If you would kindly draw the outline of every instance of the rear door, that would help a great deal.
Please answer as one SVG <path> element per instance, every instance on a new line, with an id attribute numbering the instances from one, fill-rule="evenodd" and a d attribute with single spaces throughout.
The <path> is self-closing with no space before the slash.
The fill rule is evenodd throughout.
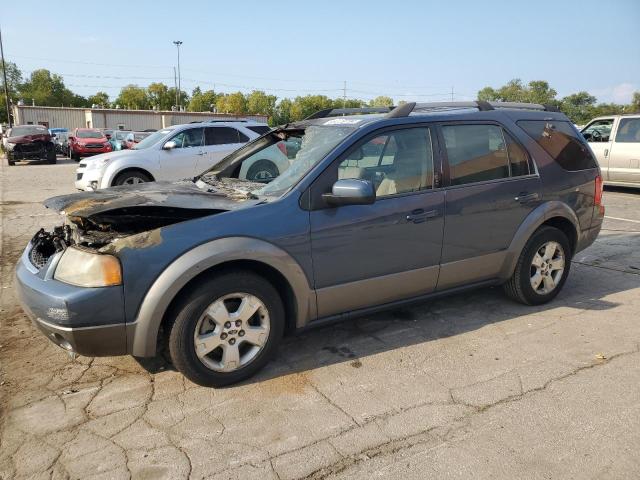
<path id="1" fill-rule="evenodd" d="M 205 154 L 198 159 L 197 174 L 201 173 L 217 164 L 230 153 L 239 148 L 244 144 L 249 141 L 249 137 L 235 128 L 227 126 L 213 125 L 204 128 L 204 137 L 205 143 L 204 150 Z"/>
<path id="2" fill-rule="evenodd" d="M 640 118 L 621 118 L 616 129 L 614 140 L 611 144 L 609 156 L 609 175 L 608 179 L 613 182 L 636 183 L 640 183 Z"/>
<path id="3" fill-rule="evenodd" d="M 156 180 L 177 180 L 194 177 L 198 173 L 197 166 L 198 159 L 205 155 L 204 148 L 204 136 L 202 127 L 194 127 L 183 130 L 167 140 L 175 142 L 175 148 L 169 150 L 165 149 L 160 150 L 159 154 L 160 170 L 160 176 Z"/>
<path id="4" fill-rule="evenodd" d="M 440 290 L 496 277 L 517 229 L 531 211 L 540 204 L 540 181 L 534 165 L 523 146 L 498 123 L 452 123 L 440 125 L 440 137 L 445 159 L 446 191 L 446 211 L 440 276 L 436 288 Z"/>
<path id="5" fill-rule="evenodd" d="M 597 119 L 586 126 L 581 132 L 583 136 L 589 144 L 600 166 L 604 180 L 610 179 L 609 175 L 610 171 L 610 155 L 612 143 L 612 136 L 615 120 L 614 118 Z"/>

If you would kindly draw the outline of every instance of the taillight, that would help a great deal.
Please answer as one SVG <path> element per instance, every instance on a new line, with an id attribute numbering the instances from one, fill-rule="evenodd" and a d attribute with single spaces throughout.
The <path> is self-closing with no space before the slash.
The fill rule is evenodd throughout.
<path id="1" fill-rule="evenodd" d="M 603 180 L 600 174 L 595 179 L 595 183 L 594 202 L 595 206 L 601 206 L 602 204 L 603 192 Z"/>
<path id="2" fill-rule="evenodd" d="M 285 144 L 283 143 L 285 142 L 278 142 L 277 145 L 281 152 L 286 156 L 287 156 L 287 149 Z"/>

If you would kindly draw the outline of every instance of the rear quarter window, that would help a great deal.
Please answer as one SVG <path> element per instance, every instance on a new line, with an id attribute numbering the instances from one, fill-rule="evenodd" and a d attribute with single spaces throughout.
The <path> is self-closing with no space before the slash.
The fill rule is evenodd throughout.
<path id="1" fill-rule="evenodd" d="M 545 120 L 521 120 L 516 123 L 532 138 L 564 169 L 570 171 L 574 171 L 597 168 L 597 163 L 585 141 L 580 136 L 578 132 L 567 121 Z"/>

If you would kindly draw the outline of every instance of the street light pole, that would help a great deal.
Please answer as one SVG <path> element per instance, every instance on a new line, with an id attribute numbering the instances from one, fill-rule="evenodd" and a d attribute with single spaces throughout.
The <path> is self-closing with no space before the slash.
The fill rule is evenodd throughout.
<path id="1" fill-rule="evenodd" d="M 0 54 L 2 59 L 2 63 L 4 82 L 4 89 L 6 106 L 9 128 L 13 127 L 12 126 L 11 113 L 10 109 L 9 100 L 8 86 L 7 79 L 5 59 L 4 57 L 1 30 L 0 31 Z"/>
<path id="2" fill-rule="evenodd" d="M 177 93 L 178 101 L 178 109 L 180 112 L 181 108 L 181 83 L 180 62 L 180 46 L 181 46 L 183 42 L 178 40 L 179 41 L 173 41 L 177 48 L 177 55 L 178 77 L 178 89 Z"/>

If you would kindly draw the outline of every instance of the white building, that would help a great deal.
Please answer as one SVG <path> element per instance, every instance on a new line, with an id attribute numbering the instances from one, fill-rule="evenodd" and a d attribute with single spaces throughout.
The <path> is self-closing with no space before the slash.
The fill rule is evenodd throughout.
<path id="1" fill-rule="evenodd" d="M 13 117 L 15 125 L 34 124 L 44 125 L 48 128 L 66 128 L 70 130 L 76 128 L 108 128 L 141 131 L 151 129 L 160 129 L 168 126 L 206 120 L 253 120 L 266 123 L 268 118 L 266 115 L 235 115 L 205 112 L 188 112 L 114 109 L 29 106 L 25 105 L 13 105 Z"/>

